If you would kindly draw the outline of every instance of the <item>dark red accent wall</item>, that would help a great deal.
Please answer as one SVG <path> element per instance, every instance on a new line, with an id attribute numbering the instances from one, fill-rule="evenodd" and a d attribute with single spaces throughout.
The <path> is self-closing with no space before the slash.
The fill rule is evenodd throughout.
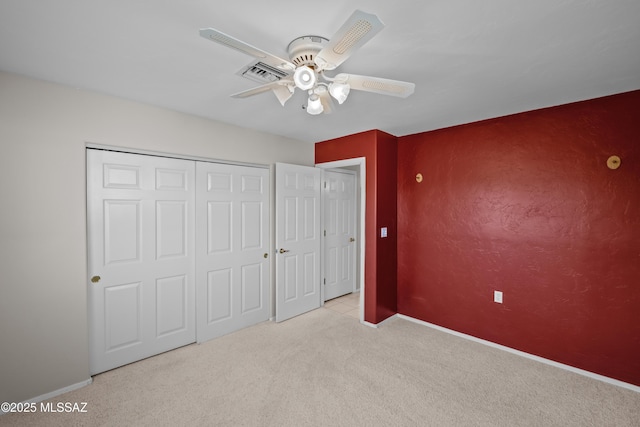
<path id="1" fill-rule="evenodd" d="M 362 157 L 366 159 L 366 177 L 365 260 L 365 320 L 372 323 L 378 323 L 397 312 L 396 302 L 397 294 L 396 282 L 397 278 L 397 210 L 397 137 L 376 130 L 356 134 L 315 144 L 315 163 L 321 163 Z M 388 228 L 388 238 L 380 238 L 379 231 L 383 226 Z"/>
<path id="2" fill-rule="evenodd" d="M 398 138 L 398 262 L 397 307 L 399 313 L 569 365 L 640 386 L 640 91 L 627 93 Z M 612 154 L 622 158 L 620 169 L 610 170 L 605 162 Z M 504 304 L 493 303 L 493 290 L 503 291 Z M 416 182 L 417 172 L 425 177 L 421 183 Z"/>

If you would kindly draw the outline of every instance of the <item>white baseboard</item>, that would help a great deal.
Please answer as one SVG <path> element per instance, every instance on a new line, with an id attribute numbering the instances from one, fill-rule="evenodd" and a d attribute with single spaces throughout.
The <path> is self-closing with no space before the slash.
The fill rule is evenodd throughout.
<path id="1" fill-rule="evenodd" d="M 376 324 L 375 324 L 362 320 L 360 323 L 366 326 L 368 326 L 374 328 L 378 328 L 391 320 L 399 316 L 398 314 L 395 314 L 391 316 Z"/>
<path id="2" fill-rule="evenodd" d="M 38 403 L 55 397 L 68 392 L 84 387 L 92 383 L 93 379 L 91 377 L 88 379 L 56 390 L 51 392 L 43 394 L 27 400 L 26 400 L 21 403 Z M 4 415 L 6 413 L 0 410 L 0 415 Z"/>
<path id="3" fill-rule="evenodd" d="M 508 352 L 520 356 L 543 363 L 591 378 L 636 392 L 640 393 L 640 386 L 638 386 L 598 374 L 577 368 L 548 359 L 498 344 L 440 326 L 405 315 L 397 314 L 397 317 L 453 335 Z M 379 326 L 379 324 L 373 326 Z"/>

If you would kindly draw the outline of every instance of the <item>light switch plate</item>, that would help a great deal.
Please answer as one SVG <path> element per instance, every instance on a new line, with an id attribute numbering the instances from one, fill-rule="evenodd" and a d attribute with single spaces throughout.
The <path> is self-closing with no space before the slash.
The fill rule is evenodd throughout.
<path id="1" fill-rule="evenodd" d="M 381 238 L 386 238 L 387 236 L 387 227 L 382 227 L 381 230 Z"/>
<path id="2" fill-rule="evenodd" d="M 494 291 L 494 302 L 502 304 L 503 302 L 503 293 L 500 291 Z"/>

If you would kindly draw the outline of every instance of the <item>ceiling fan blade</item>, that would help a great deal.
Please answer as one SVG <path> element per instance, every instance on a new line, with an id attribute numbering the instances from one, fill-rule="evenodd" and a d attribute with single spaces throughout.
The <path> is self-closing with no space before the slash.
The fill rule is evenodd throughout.
<path id="1" fill-rule="evenodd" d="M 284 85 L 280 84 L 272 88 L 275 95 L 284 108 L 286 102 L 293 96 L 294 90 L 294 86 L 288 85 Z"/>
<path id="2" fill-rule="evenodd" d="M 250 89 L 236 93 L 231 95 L 231 97 L 236 98 L 245 98 L 263 93 L 273 89 L 274 87 L 278 86 L 278 82 L 273 82 L 275 83 L 270 83 L 263 85 Z"/>
<path id="3" fill-rule="evenodd" d="M 322 70 L 332 70 L 336 68 L 352 55 L 354 51 L 358 49 L 385 27 L 382 21 L 375 15 L 356 10 L 348 19 L 329 41 L 327 45 L 316 55 L 315 60 L 316 65 Z"/>
<path id="4" fill-rule="evenodd" d="M 207 39 L 239 51 L 254 57 L 269 65 L 283 70 L 289 72 L 295 70 L 296 66 L 289 61 L 264 51 L 256 47 L 235 38 L 218 30 L 211 28 L 205 28 L 200 30 L 200 35 Z"/>
<path id="5" fill-rule="evenodd" d="M 336 82 L 349 84 L 351 89 L 371 92 L 380 94 L 406 98 L 414 92 L 415 88 L 415 84 L 413 83 L 375 77 L 340 73 L 334 79 Z"/>
<path id="6" fill-rule="evenodd" d="M 283 107 L 286 102 L 293 94 L 294 83 L 290 80 L 281 80 L 279 81 L 270 83 L 247 90 L 232 94 L 231 97 L 241 99 L 267 92 L 270 90 L 273 91 Z"/>

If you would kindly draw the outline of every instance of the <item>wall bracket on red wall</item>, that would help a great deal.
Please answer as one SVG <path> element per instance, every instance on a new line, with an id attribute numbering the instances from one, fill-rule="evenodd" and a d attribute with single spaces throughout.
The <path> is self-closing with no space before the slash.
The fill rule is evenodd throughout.
<path id="1" fill-rule="evenodd" d="M 610 156 L 607 161 L 607 165 L 610 169 L 614 170 L 620 167 L 621 163 L 621 161 L 620 157 L 613 155 L 614 156 Z"/>

